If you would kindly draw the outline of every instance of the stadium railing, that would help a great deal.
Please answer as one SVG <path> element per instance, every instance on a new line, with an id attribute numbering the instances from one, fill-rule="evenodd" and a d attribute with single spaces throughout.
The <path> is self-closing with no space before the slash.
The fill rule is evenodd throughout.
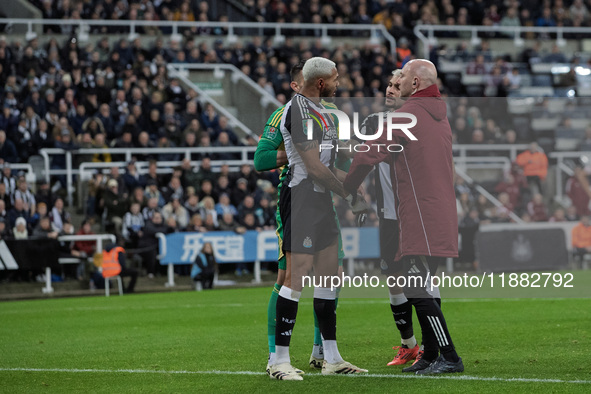
<path id="1" fill-rule="evenodd" d="M 127 28 L 130 34 L 136 36 L 137 28 L 146 26 L 153 27 L 164 27 L 171 28 L 172 36 L 179 36 L 180 31 L 184 28 L 191 28 L 195 27 L 216 29 L 220 31 L 219 37 L 225 37 L 229 43 L 237 42 L 238 38 L 236 31 L 242 31 L 246 29 L 253 31 L 259 36 L 273 35 L 275 43 L 284 43 L 286 35 L 297 36 L 299 32 L 319 32 L 322 43 L 328 45 L 331 41 L 331 32 L 357 32 L 361 34 L 369 33 L 369 38 L 372 43 L 378 44 L 385 39 L 390 45 L 390 51 L 394 56 L 396 47 L 396 40 L 382 24 L 325 24 L 299 23 L 239 22 L 199 22 L 165 21 L 124 20 L 52 19 L 0 18 L 0 24 L 27 25 L 27 37 L 36 37 L 38 32 L 42 31 L 43 25 L 69 25 L 78 27 L 78 38 L 84 42 L 88 37 L 91 26 L 109 27 L 113 26 Z"/>
<path id="2" fill-rule="evenodd" d="M 100 154 L 125 155 L 125 162 L 130 161 L 134 154 L 149 154 L 153 155 L 164 154 L 177 154 L 182 155 L 181 160 L 185 158 L 191 160 L 191 154 L 197 154 L 236 153 L 240 155 L 240 159 L 234 161 L 220 160 L 212 160 L 212 167 L 217 167 L 224 164 L 235 165 L 250 164 L 249 154 L 253 154 L 257 147 L 205 147 L 187 148 L 183 147 L 171 148 L 119 148 L 97 149 L 81 149 L 69 151 L 56 148 L 47 148 L 40 150 L 39 154 L 43 157 L 45 179 L 49 182 L 51 176 L 66 176 L 67 203 L 72 207 L 74 191 L 74 177 L 91 168 L 100 168 L 100 166 L 92 166 L 97 163 L 88 162 L 82 163 L 80 168 L 74 168 L 73 158 L 80 155 Z M 453 150 L 457 153 L 456 157 L 461 157 L 466 167 L 482 168 L 486 167 L 485 163 L 491 160 L 491 156 L 473 157 L 466 159 L 470 151 L 506 153 L 512 162 L 516 157 L 518 152 L 527 149 L 527 144 L 517 144 L 513 145 L 507 144 L 492 145 L 488 144 L 477 144 L 471 145 L 459 144 L 453 146 Z M 51 168 L 51 156 L 65 155 L 66 169 Z M 500 159 L 496 159 L 497 164 L 492 163 L 486 168 L 499 168 Z M 121 163 L 111 163 L 103 165 L 107 168 L 121 165 Z M 174 162 L 161 162 L 159 168 Z M 32 167 L 24 163 L 23 167 Z M 481 163 L 474 165 L 470 162 Z M 193 165 L 198 163 L 193 161 Z"/>
<path id="3" fill-rule="evenodd" d="M 430 47 L 437 44 L 438 39 L 434 34 L 438 32 L 445 32 L 452 33 L 465 32 L 470 34 L 470 44 L 475 45 L 480 44 L 481 40 L 478 33 L 503 33 L 507 35 L 504 39 L 513 39 L 515 47 L 520 47 L 524 45 L 524 39 L 520 36 L 524 33 L 556 34 L 556 44 L 561 47 L 565 46 L 567 41 L 564 37 L 565 34 L 577 33 L 578 34 L 588 34 L 591 38 L 591 28 L 587 27 L 547 27 L 525 26 L 514 27 L 504 26 L 460 26 L 456 25 L 452 26 L 440 25 L 417 25 L 414 29 L 415 35 L 420 39 L 423 44 L 423 52 L 425 58 L 429 58 L 429 53 Z"/>
<path id="4" fill-rule="evenodd" d="M 528 149 L 528 144 L 454 144 L 452 148 L 454 152 L 458 152 L 457 156 L 462 157 L 466 157 L 470 151 L 483 151 L 499 153 L 504 152 L 508 154 L 511 161 L 515 160 L 518 152 Z"/>
<path id="5" fill-rule="evenodd" d="M 204 77 L 223 81 L 222 86 L 226 100 L 231 107 L 236 108 L 237 114 L 235 122 L 240 122 L 239 128 L 258 141 L 258 134 L 251 131 L 260 129 L 260 125 L 265 124 L 268 118 L 281 104 L 278 100 L 232 64 L 208 64 L 186 63 L 168 64 L 169 75 L 175 76 L 188 86 L 194 89 L 209 102 L 214 101 L 207 92 L 200 88 L 191 77 L 196 72 L 210 72 Z M 227 111 L 221 104 L 219 108 L 214 106 L 218 112 Z M 242 127 L 246 123 L 247 130 Z M 226 73 L 230 74 L 226 78 Z"/>
<path id="6" fill-rule="evenodd" d="M 474 187 L 476 191 L 484 196 L 490 202 L 497 207 L 502 208 L 503 204 L 493 195 L 484 188 L 478 184 L 460 168 L 456 167 L 455 169 L 456 175 L 460 177 L 466 181 L 468 185 Z M 521 218 L 512 211 L 509 213 L 509 217 L 515 222 L 521 224 L 525 223 Z"/>
<path id="7" fill-rule="evenodd" d="M 222 105 L 203 89 L 202 89 L 187 77 L 186 72 L 180 69 L 179 65 L 168 64 L 167 67 L 170 77 L 177 78 L 188 88 L 193 89 L 199 94 L 200 100 L 206 103 L 211 104 L 218 113 L 228 118 L 230 126 L 239 128 L 244 134 L 253 138 L 258 141 L 258 135 L 250 128 L 246 125 L 226 108 Z M 239 72 L 244 78 L 248 79 L 243 73 Z"/>
<path id="8" fill-rule="evenodd" d="M 186 148 L 181 147 L 177 148 L 120 148 L 98 149 L 80 149 L 71 151 L 55 148 L 46 148 L 39 151 L 44 160 L 45 172 L 46 180 L 49 181 L 51 176 L 66 176 L 67 199 L 69 206 L 72 206 L 74 189 L 73 181 L 74 175 L 80 175 L 80 169 L 73 168 L 73 157 L 80 155 L 99 154 L 103 154 L 108 153 L 112 155 L 114 154 L 125 155 L 125 160 L 129 162 L 134 154 L 179 154 L 190 160 L 191 154 L 200 153 L 214 154 L 219 153 L 236 153 L 240 154 L 240 159 L 234 164 L 243 163 L 247 164 L 251 162 L 248 157 L 248 153 L 255 153 L 256 147 L 212 147 L 206 148 L 202 147 L 192 148 Z M 51 161 L 50 156 L 55 156 L 58 155 L 65 155 L 66 161 L 66 169 L 61 169 L 51 168 Z M 214 160 L 211 165 L 216 166 L 229 163 L 227 160 Z"/>
<path id="9" fill-rule="evenodd" d="M 103 249 L 103 241 L 105 239 L 114 243 L 116 242 L 116 238 L 114 234 L 90 234 L 86 235 L 64 235 L 57 238 L 58 241 L 96 241 L 96 252 L 101 253 Z M 54 292 L 52 285 L 51 272 L 51 267 L 46 267 L 45 274 L 45 285 L 42 289 L 43 294 L 50 294 Z M 68 261 L 63 263 L 71 263 L 68 259 Z M 89 256 L 90 259 L 93 256 Z"/>

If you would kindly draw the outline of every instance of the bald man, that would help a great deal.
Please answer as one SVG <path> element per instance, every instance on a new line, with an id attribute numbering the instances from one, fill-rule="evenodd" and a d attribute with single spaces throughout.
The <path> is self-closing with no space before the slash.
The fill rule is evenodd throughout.
<path id="1" fill-rule="evenodd" d="M 348 192 L 355 191 L 375 164 L 385 161 L 390 164 L 392 185 L 395 191 L 400 226 L 399 247 L 395 260 L 401 262 L 405 275 L 415 277 L 417 285 L 404 287 L 404 294 L 415 308 L 421 326 L 424 349 L 422 357 L 403 371 L 421 374 L 435 374 L 464 371 L 462 359 L 457 355 L 442 312 L 435 296 L 429 293 L 431 276 L 435 274 L 438 266 L 444 263 L 446 258 L 458 257 L 458 231 L 456 205 L 453 181 L 452 132 L 447 118 L 446 106 L 436 85 L 437 73 L 435 66 L 430 61 L 417 59 L 409 62 L 405 65 L 396 83 L 402 97 L 407 98 L 405 104 L 395 112 L 415 115 L 418 123 L 406 133 L 401 130 L 393 130 L 392 139 L 388 140 L 387 126 L 379 139 L 370 144 L 368 152 L 356 154 L 344 184 Z M 398 143 L 404 147 L 400 153 L 392 154 L 380 144 L 388 145 Z M 402 117 L 393 120 L 392 124 L 408 123 L 409 117 Z"/>

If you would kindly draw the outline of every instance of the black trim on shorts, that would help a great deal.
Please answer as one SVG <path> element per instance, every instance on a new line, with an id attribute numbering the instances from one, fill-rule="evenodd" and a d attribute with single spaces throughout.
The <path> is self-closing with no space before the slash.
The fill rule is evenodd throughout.
<path id="1" fill-rule="evenodd" d="M 308 179 L 304 179 L 296 186 L 283 188 L 280 198 L 280 214 L 284 227 L 283 252 L 314 254 L 337 242 L 338 233 L 338 227 L 336 222 L 331 193 L 327 192 L 322 193 L 314 191 L 314 183 Z"/>

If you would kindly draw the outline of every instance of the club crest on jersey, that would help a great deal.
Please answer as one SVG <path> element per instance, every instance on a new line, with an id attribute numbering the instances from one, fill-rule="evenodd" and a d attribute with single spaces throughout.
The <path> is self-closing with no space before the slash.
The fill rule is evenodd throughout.
<path id="1" fill-rule="evenodd" d="M 305 238 L 303 242 L 303 247 L 307 248 L 311 248 L 312 246 L 312 241 L 310 237 L 309 236 Z"/>
<path id="2" fill-rule="evenodd" d="M 330 125 L 324 129 L 323 130 L 323 140 L 331 140 L 338 139 L 338 134 L 337 130 L 335 126 Z"/>

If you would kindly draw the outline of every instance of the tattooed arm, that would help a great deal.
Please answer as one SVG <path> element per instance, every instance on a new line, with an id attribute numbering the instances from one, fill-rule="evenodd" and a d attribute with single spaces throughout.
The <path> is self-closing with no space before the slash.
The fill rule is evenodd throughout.
<path id="1" fill-rule="evenodd" d="M 332 191 L 342 197 L 345 197 L 350 194 L 344 190 L 342 182 L 338 180 L 336 176 L 332 173 L 330 169 L 321 162 L 318 155 L 319 149 L 318 141 L 314 140 L 309 140 L 298 143 L 295 143 L 295 147 L 302 158 L 309 176 L 316 182 L 323 186 L 327 189 Z"/>

